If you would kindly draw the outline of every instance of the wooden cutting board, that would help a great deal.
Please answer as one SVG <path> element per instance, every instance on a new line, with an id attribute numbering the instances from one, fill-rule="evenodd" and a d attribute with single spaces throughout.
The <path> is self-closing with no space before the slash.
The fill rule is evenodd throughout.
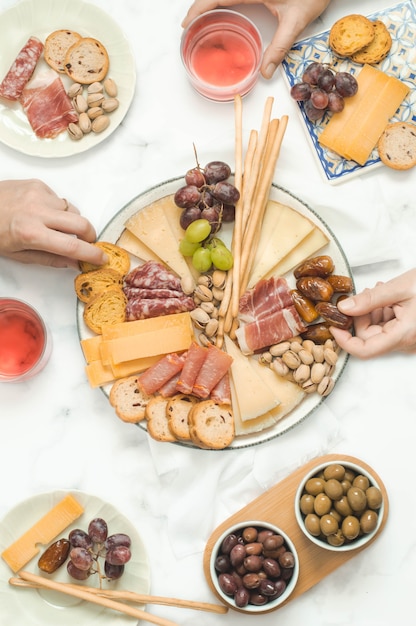
<path id="1" fill-rule="evenodd" d="M 220 596 L 216 591 L 210 575 L 210 558 L 215 542 L 219 537 L 230 525 L 244 521 L 260 520 L 274 524 L 281 528 L 292 540 L 297 550 L 299 558 L 299 577 L 296 587 L 288 599 L 277 608 L 283 606 L 308 590 L 329 574 L 363 550 L 376 540 L 386 524 L 389 509 L 387 492 L 380 478 L 374 470 L 364 462 L 352 456 L 331 454 L 313 459 L 298 469 L 223 522 L 209 537 L 203 558 L 203 565 L 206 578 L 214 594 L 221 600 Z M 351 551 L 341 552 L 329 551 L 314 544 L 305 536 L 299 527 L 295 517 L 294 502 L 296 492 L 300 482 L 306 474 L 316 466 L 324 462 L 351 463 L 358 464 L 370 473 L 377 482 L 382 492 L 384 503 L 384 515 L 378 531 L 366 545 Z M 265 610 L 261 613 L 269 612 L 276 609 Z M 236 611 L 243 612 L 235 606 Z"/>

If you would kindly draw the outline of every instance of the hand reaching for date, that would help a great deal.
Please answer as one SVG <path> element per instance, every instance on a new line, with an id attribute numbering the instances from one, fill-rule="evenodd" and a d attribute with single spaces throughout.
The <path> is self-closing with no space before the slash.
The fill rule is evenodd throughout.
<path id="1" fill-rule="evenodd" d="M 355 337 L 349 331 L 336 328 L 330 328 L 333 335 L 339 346 L 354 356 L 363 359 L 367 359 L 396 351 L 408 353 L 416 353 L 416 268 L 384 283 L 377 283 L 375 287 L 368 289 L 357 295 L 348 298 L 338 303 L 339 309 L 344 313 L 354 318 Z"/>

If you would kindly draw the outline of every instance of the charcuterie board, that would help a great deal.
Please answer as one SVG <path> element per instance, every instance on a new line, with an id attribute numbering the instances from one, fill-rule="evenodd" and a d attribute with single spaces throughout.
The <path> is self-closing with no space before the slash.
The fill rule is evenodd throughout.
<path id="1" fill-rule="evenodd" d="M 274 524 L 286 532 L 295 545 L 299 558 L 299 578 L 293 593 L 283 605 L 301 595 L 339 567 L 352 558 L 376 540 L 385 526 L 388 515 L 388 497 L 384 484 L 374 470 L 364 462 L 352 456 L 331 454 L 313 459 L 301 467 L 243 508 L 231 516 L 216 528 L 208 539 L 203 559 L 203 567 L 206 578 L 213 592 L 221 599 L 217 594 L 210 575 L 210 559 L 214 544 L 220 535 L 231 525 L 245 520 L 260 520 Z M 300 482 L 307 472 L 320 464 L 329 461 L 342 463 L 347 462 L 359 464 L 371 474 L 377 482 L 382 492 L 384 504 L 384 514 L 378 531 L 366 545 L 350 551 L 342 551 L 338 552 L 326 550 L 309 541 L 298 526 L 295 516 L 294 502 L 296 491 Z"/>

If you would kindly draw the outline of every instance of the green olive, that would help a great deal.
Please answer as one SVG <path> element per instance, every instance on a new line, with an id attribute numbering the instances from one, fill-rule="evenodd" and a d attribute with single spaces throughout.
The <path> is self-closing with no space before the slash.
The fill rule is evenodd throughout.
<path id="1" fill-rule="evenodd" d="M 361 531 L 365 534 L 371 533 L 377 526 L 378 519 L 378 515 L 376 511 L 372 510 L 367 510 L 360 516 L 360 523 Z"/>
<path id="2" fill-rule="evenodd" d="M 306 515 L 314 512 L 314 503 L 315 497 L 310 494 L 303 494 L 300 500 L 300 509 L 303 514 Z"/>
<path id="3" fill-rule="evenodd" d="M 305 490 L 308 494 L 315 495 L 315 496 L 324 491 L 324 480 L 318 477 L 315 477 L 308 479 L 305 485 Z"/>
<path id="4" fill-rule="evenodd" d="M 339 524 L 342 520 L 342 516 L 334 509 L 336 508 L 332 508 L 329 513 L 329 514 L 333 516 L 337 521 Z"/>
<path id="5" fill-rule="evenodd" d="M 352 486 L 347 493 L 347 498 L 351 508 L 354 511 L 362 511 L 366 508 L 367 504 L 367 500 L 365 492 L 359 487 Z"/>
<path id="6" fill-rule="evenodd" d="M 341 482 L 341 483 L 343 490 L 345 496 L 348 491 L 348 490 L 352 485 L 352 484 L 349 480 L 345 479 Z"/>
<path id="7" fill-rule="evenodd" d="M 328 544 L 329 544 L 335 547 L 339 547 L 343 545 L 345 542 L 345 538 L 340 529 L 339 528 L 337 532 L 333 534 L 328 536 L 327 539 Z"/>
<path id="8" fill-rule="evenodd" d="M 332 507 L 332 502 L 330 498 L 324 493 L 319 493 L 315 498 L 314 503 L 314 507 L 315 513 L 319 516 L 329 513 Z"/>
<path id="9" fill-rule="evenodd" d="M 353 513 L 353 511 L 349 503 L 346 495 L 339 500 L 334 502 L 334 508 L 340 515 L 344 517 Z"/>
<path id="10" fill-rule="evenodd" d="M 369 507 L 372 509 L 379 509 L 382 503 L 382 494 L 379 488 L 374 486 L 370 486 L 366 491 L 367 502 Z"/>
<path id="11" fill-rule="evenodd" d="M 358 487 L 364 491 L 365 492 L 368 488 L 370 485 L 369 479 L 366 476 L 362 475 L 357 475 L 354 479 L 352 484 L 354 485 L 352 486 Z"/>
<path id="12" fill-rule="evenodd" d="M 359 535 L 360 529 L 360 524 L 358 519 L 354 515 L 350 515 L 345 517 L 342 523 L 341 528 L 342 532 L 346 539 L 351 540 L 355 539 Z"/>
<path id="13" fill-rule="evenodd" d="M 330 499 L 335 500 L 339 500 L 343 494 L 343 490 L 342 485 L 340 481 L 334 478 L 329 478 L 326 482 L 324 486 L 325 493 Z"/>
<path id="14" fill-rule="evenodd" d="M 350 482 L 352 484 L 356 474 L 352 469 L 348 468 L 346 468 L 345 471 L 344 480 L 346 480 Z"/>
<path id="15" fill-rule="evenodd" d="M 322 533 L 326 536 L 332 535 L 338 531 L 338 522 L 333 516 L 329 514 L 324 514 L 320 519 L 320 528 Z"/>
<path id="16" fill-rule="evenodd" d="M 316 515 L 312 513 L 313 514 L 308 514 L 305 518 L 305 527 L 308 532 L 312 535 L 315 536 L 319 536 L 321 532 L 320 525 L 320 518 Z"/>
<path id="17" fill-rule="evenodd" d="M 326 480 L 333 479 L 339 480 L 339 481 L 343 480 L 345 473 L 345 469 L 342 465 L 338 464 L 335 463 L 327 466 L 324 471 L 324 476 Z"/>

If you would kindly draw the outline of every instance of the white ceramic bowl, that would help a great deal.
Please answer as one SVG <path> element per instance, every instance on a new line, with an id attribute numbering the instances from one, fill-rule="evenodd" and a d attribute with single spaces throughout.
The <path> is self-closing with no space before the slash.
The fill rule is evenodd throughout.
<path id="1" fill-rule="evenodd" d="M 224 604 L 233 609 L 249 614 L 259 614 L 271 611 L 279 606 L 288 599 L 295 588 L 299 574 L 299 558 L 294 544 L 284 531 L 275 525 L 263 521 L 253 520 L 249 520 L 232 525 L 224 531 L 215 543 L 211 554 L 210 563 L 210 575 L 216 591 L 218 595 L 222 600 Z M 294 565 L 287 580 L 282 581 L 289 570 L 282 567 L 280 576 L 270 576 L 270 569 L 268 573 L 268 580 L 275 584 L 277 583 L 277 588 L 284 589 L 279 596 L 268 596 L 268 601 L 261 604 L 254 604 L 250 601 L 244 606 L 238 606 L 233 596 L 224 592 L 224 587 L 220 582 L 221 572 L 216 568 L 217 557 L 221 555 L 224 544 L 224 540 L 230 535 L 241 537 L 243 530 L 247 528 L 269 531 L 273 534 L 280 535 L 283 539 L 287 551 L 291 552 L 294 558 Z M 257 593 L 260 589 L 252 589 L 252 593 Z M 252 542 L 243 542 L 247 545 Z"/>
<path id="2" fill-rule="evenodd" d="M 325 474 L 336 471 L 334 466 L 341 466 L 346 470 L 364 478 L 359 480 L 358 484 L 352 485 L 352 489 L 360 488 L 360 481 L 367 479 L 371 487 L 375 487 L 381 492 L 379 483 L 365 468 L 355 463 L 341 460 L 337 461 L 332 461 L 319 464 L 307 473 L 300 483 L 296 492 L 294 505 L 296 518 L 300 528 L 308 539 L 315 544 L 327 550 L 336 551 L 348 551 L 360 548 L 369 542 L 377 533 L 382 523 L 384 512 L 384 500 L 382 499 L 380 507 L 373 504 L 366 493 L 364 511 L 352 510 L 351 516 L 356 519 L 351 519 L 344 507 L 347 506 L 332 494 L 337 486 L 332 483 L 332 492 L 328 485 L 328 480 L 324 480 L 328 494 L 324 491 L 315 496 L 317 500 L 313 501 L 315 491 L 321 488 L 307 482 Z M 333 534 L 334 521 L 327 518 L 329 513 L 322 513 L 326 510 L 328 503 L 324 495 L 331 495 L 330 499 L 332 503 L 330 516 L 334 514 L 334 509 L 340 509 L 338 524 L 338 536 Z M 350 498 L 343 492 L 343 497 L 348 501 L 351 497 L 356 509 L 358 506 L 357 499 L 363 497 L 361 493 L 350 492 Z M 300 500 L 307 491 L 312 492 L 306 502 Z M 319 524 L 325 530 L 319 534 L 316 518 L 317 511 Z M 349 518 L 345 523 L 345 533 L 342 532 L 342 523 L 345 518 Z M 354 537 L 357 521 L 360 530 L 358 535 Z M 345 534 L 350 534 L 352 538 L 345 538 Z M 342 490 L 346 491 L 347 487 L 345 485 Z M 344 536 L 344 543 L 340 542 Z M 307 483 L 311 488 L 307 489 Z M 308 513 L 313 517 L 308 517 Z"/>

